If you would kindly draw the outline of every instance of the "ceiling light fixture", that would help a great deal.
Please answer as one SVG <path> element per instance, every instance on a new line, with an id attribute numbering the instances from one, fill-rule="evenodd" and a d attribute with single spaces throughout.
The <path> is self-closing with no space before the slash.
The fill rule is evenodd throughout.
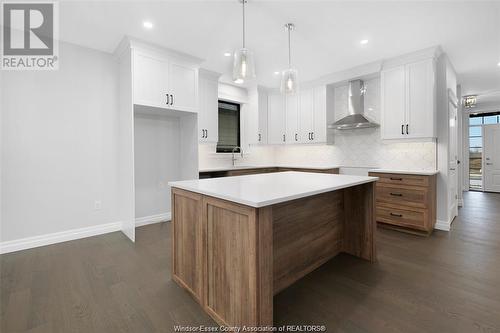
<path id="1" fill-rule="evenodd" d="M 225 52 L 223 55 L 226 57 L 229 57 L 233 54 L 230 52 Z"/>
<path id="2" fill-rule="evenodd" d="M 463 99 L 463 104 L 465 108 L 470 108 L 475 107 L 477 100 L 477 95 L 470 95 L 468 96 L 464 96 Z"/>
<path id="3" fill-rule="evenodd" d="M 251 51 L 246 48 L 245 41 L 245 5 L 248 0 L 238 0 L 242 2 L 242 10 L 243 8 L 242 16 L 243 18 L 242 23 L 242 48 L 234 52 L 233 75 L 233 81 L 241 80 L 244 81 L 255 77 L 255 71 L 253 55 Z"/>
<path id="4" fill-rule="evenodd" d="M 147 29 L 152 29 L 153 27 L 153 23 L 149 21 L 144 21 L 143 23 L 143 27 Z"/>
<path id="5" fill-rule="evenodd" d="M 280 71 L 276 71 L 275 70 L 274 75 L 279 75 L 280 73 Z"/>
<path id="6" fill-rule="evenodd" d="M 366 39 L 364 39 L 360 41 L 361 46 L 362 45 L 364 45 L 368 44 L 369 41 Z"/>
<path id="7" fill-rule="evenodd" d="M 281 85 L 281 92 L 285 94 L 295 94 L 298 90 L 298 71 L 292 67 L 291 58 L 291 31 L 295 30 L 295 27 L 293 23 L 288 23 L 284 25 L 288 33 L 288 69 L 282 72 Z"/>

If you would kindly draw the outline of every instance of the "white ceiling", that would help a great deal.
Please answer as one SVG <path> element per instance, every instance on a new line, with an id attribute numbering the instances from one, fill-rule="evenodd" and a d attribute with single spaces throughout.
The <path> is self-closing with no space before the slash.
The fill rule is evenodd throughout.
<path id="1" fill-rule="evenodd" d="M 307 81 L 330 73 L 439 44 L 449 56 L 457 72 L 465 94 L 479 93 L 487 91 L 500 91 L 500 67 L 496 65 L 500 60 L 500 2 L 467 1 L 463 2 L 442 1 L 392 1 L 388 2 L 372 1 L 267 1 L 249 0 L 247 7 L 247 45 L 255 54 L 258 83 L 270 87 L 279 86 L 279 77 L 272 72 L 284 69 L 287 63 L 287 41 L 283 25 L 288 22 L 295 22 L 296 30 L 292 36 L 292 61 L 298 69 L 301 80 Z M 60 3 L 60 35 L 63 40 L 112 53 L 125 34 L 196 56 L 206 60 L 202 67 L 224 73 L 230 73 L 232 58 L 223 56 L 224 52 L 241 47 L 241 5 L 238 0 L 214 1 L 177 1 L 66 1 Z M 153 22 L 154 28 L 148 31 L 141 26 L 144 19 Z M 358 43 L 363 39 L 368 39 L 369 43 L 363 47 Z"/>

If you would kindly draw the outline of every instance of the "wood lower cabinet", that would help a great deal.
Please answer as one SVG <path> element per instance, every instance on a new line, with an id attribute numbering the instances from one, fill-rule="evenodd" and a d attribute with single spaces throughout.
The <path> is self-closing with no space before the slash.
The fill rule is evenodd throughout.
<path id="1" fill-rule="evenodd" d="M 436 221 L 436 175 L 424 175 L 394 174 L 370 172 L 369 176 L 380 177 L 376 184 L 376 220 L 380 226 L 388 227 L 402 231 L 417 234 L 427 235 L 431 233 L 434 228 Z"/>
<path id="2" fill-rule="evenodd" d="M 239 169 L 225 171 L 203 172 L 199 172 L 200 179 L 207 178 L 212 178 L 234 176 L 249 175 L 256 174 L 276 172 L 292 171 L 307 172 L 318 173 L 322 173 L 339 174 L 339 168 L 321 169 L 295 168 L 271 167 L 263 168 Z"/>

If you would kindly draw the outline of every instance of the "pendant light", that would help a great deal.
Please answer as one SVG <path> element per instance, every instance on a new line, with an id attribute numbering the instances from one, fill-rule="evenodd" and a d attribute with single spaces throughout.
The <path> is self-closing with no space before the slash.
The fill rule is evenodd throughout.
<path id="1" fill-rule="evenodd" d="M 242 27 L 242 48 L 234 52 L 233 74 L 233 78 L 234 82 L 238 83 L 242 83 L 249 79 L 255 78 L 255 71 L 253 55 L 251 51 L 246 48 L 245 41 L 245 5 L 248 0 L 240 0 L 242 3 L 243 14 Z"/>
<path id="2" fill-rule="evenodd" d="M 288 68 L 282 72 L 281 85 L 281 92 L 285 94 L 295 94 L 298 90 L 298 71 L 292 67 L 291 58 L 291 31 L 295 30 L 295 27 L 293 23 L 288 23 L 284 25 L 288 33 Z"/>

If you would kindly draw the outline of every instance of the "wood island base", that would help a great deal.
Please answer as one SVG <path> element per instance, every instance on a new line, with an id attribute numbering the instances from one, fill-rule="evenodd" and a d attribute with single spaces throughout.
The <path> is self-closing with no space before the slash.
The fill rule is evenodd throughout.
<path id="1" fill-rule="evenodd" d="M 173 279 L 190 293 L 204 309 L 218 324 L 228 326 L 273 326 L 273 296 L 314 270 L 341 252 L 347 253 L 372 262 L 376 260 L 375 242 L 374 183 L 367 183 L 259 208 L 248 206 L 177 188 L 172 188 L 173 258 Z"/>

